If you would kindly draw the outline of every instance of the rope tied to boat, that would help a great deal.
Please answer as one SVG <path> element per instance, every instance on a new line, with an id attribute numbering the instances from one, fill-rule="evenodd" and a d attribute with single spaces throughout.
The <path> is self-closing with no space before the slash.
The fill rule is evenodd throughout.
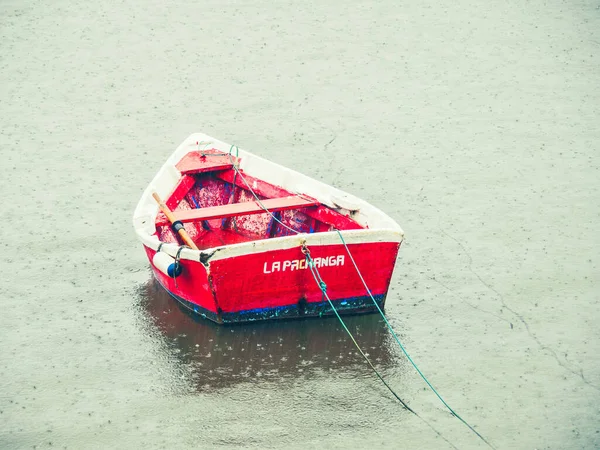
<path id="1" fill-rule="evenodd" d="M 453 410 L 437 391 L 414 362 L 400 341 L 388 320 L 373 296 L 362 275 L 339 229 L 334 228 L 346 250 L 369 296 L 375 305 L 378 311 L 384 320 L 387 327 L 407 358 L 418 373 L 452 415 L 458 419 L 486 444 L 494 450 L 496 448 L 490 443 L 468 423 Z M 367 356 L 362 350 L 354 337 L 348 328 L 333 304 L 327 292 L 327 286 L 322 278 L 314 261 L 305 240 L 301 243 L 301 250 L 307 261 L 307 265 L 311 273 L 323 295 L 327 300 L 337 318 L 360 353 L 369 365 L 376 375 L 401 404 L 406 409 L 414 414 L 422 420 L 424 420 L 401 399 L 393 390 L 378 372 Z M 288 226 L 279 220 L 275 216 L 271 211 L 266 208 L 233 161 L 232 156 L 232 151 L 235 146 L 237 155 L 238 146 L 231 145 L 229 152 L 229 157 L 236 174 L 238 173 L 263 210 L 270 215 L 276 221 L 289 230 L 296 234 L 300 234 L 300 232 Z M 441 434 L 432 427 L 436 433 Z"/>
<path id="2" fill-rule="evenodd" d="M 229 155 L 230 164 L 231 163 L 236 175 L 239 175 L 242 180 L 254 197 L 261 208 L 272 217 L 273 220 L 277 222 L 282 226 L 287 229 L 296 234 L 300 234 L 298 231 L 290 227 L 277 218 L 269 209 L 265 207 L 261 200 L 258 196 L 254 191 L 241 172 L 237 164 L 233 161 L 233 157 L 232 152 L 234 147 L 236 150 L 236 157 L 239 157 L 239 150 L 237 146 L 231 145 L 228 155 Z"/>
<path id="3" fill-rule="evenodd" d="M 306 244 L 305 242 L 302 246 L 302 252 L 305 256 L 309 268 L 316 282 L 319 286 L 323 295 L 327 300 L 342 326 L 359 352 L 377 376 L 394 396 L 402 405 L 408 411 L 418 416 L 418 414 L 413 410 L 400 398 L 379 373 L 373 364 L 357 342 L 354 336 L 341 317 L 330 298 L 327 292 L 327 285 L 323 280 Z"/>
<path id="4" fill-rule="evenodd" d="M 231 164 L 234 169 L 234 175 L 232 183 L 232 189 L 231 193 L 230 202 L 235 201 L 235 193 L 237 185 L 236 183 L 236 179 L 238 175 L 238 168 L 233 159 L 232 152 L 235 147 L 236 151 L 236 158 L 239 158 L 239 149 L 237 146 L 231 145 L 228 155 Z M 233 215 L 232 220 L 233 225 L 235 232 L 239 232 L 237 225 L 237 217 Z"/>
<path id="5" fill-rule="evenodd" d="M 184 248 L 190 248 L 186 246 L 180 246 L 177 251 L 176 254 L 174 263 L 173 278 L 176 289 L 178 287 L 177 282 L 177 275 L 176 275 L 180 268 L 182 268 L 180 261 L 181 259 L 181 253 Z"/>
<path id="6" fill-rule="evenodd" d="M 353 265 L 362 282 L 365 289 L 385 322 L 387 327 L 404 354 L 417 372 L 442 403 L 449 411 L 452 415 L 458 419 L 490 447 L 494 448 L 484 437 L 451 408 L 421 371 L 410 356 L 398 337 L 385 315 L 376 301 L 365 281 L 363 276 L 356 263 L 339 229 L 336 229 L 341 241 L 344 246 Z"/>
<path id="7" fill-rule="evenodd" d="M 203 142 L 197 141 L 196 143 L 198 147 L 198 150 L 201 154 L 201 158 L 205 158 L 207 154 L 206 151 L 207 146 L 211 143 L 209 142 Z M 200 149 L 200 145 L 203 144 L 204 144 L 204 147 L 201 151 Z"/>
<path id="8" fill-rule="evenodd" d="M 322 279 L 318 271 L 315 263 L 311 256 L 310 251 L 307 246 L 305 240 L 301 248 L 302 253 L 304 254 L 307 261 L 307 265 L 310 269 L 314 276 L 316 275 L 315 279 L 317 280 L 317 283 L 323 295 L 322 300 L 323 301 L 327 295 L 327 285 Z M 331 305 L 333 309 L 333 304 L 331 304 Z"/>

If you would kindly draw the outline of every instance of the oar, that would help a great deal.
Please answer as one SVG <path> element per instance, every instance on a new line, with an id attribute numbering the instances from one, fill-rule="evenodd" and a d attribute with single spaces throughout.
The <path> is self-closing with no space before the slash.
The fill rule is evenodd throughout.
<path id="1" fill-rule="evenodd" d="M 172 225 L 172 229 L 180 235 L 186 245 L 195 250 L 199 250 L 186 231 L 181 221 L 177 220 L 170 209 L 168 207 L 161 199 L 155 191 L 152 195 L 158 204 L 161 210 L 166 216 Z"/>

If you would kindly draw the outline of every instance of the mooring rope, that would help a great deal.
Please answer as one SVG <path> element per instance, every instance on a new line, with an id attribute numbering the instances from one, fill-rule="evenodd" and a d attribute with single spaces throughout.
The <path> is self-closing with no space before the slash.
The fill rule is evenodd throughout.
<path id="1" fill-rule="evenodd" d="M 370 360 L 360 347 L 353 335 L 346 325 L 333 304 L 327 292 L 327 286 L 320 275 L 314 261 L 310 255 L 310 251 L 304 243 L 302 251 L 306 258 L 308 266 L 315 280 L 323 294 L 323 295 L 327 300 L 342 326 L 360 353 L 376 375 L 394 396 L 402 405 L 406 409 L 416 415 L 416 412 L 407 405 L 388 384 L 379 373 Z"/>
<path id="2" fill-rule="evenodd" d="M 449 406 L 449 405 L 442 397 L 425 376 L 410 356 L 398 337 L 390 323 L 373 296 L 363 277 L 361 272 L 358 267 L 340 231 L 336 229 L 337 232 L 355 269 L 372 301 L 376 307 L 386 324 L 389 330 L 400 347 L 402 351 L 417 372 L 452 415 L 458 419 L 489 446 L 494 448 L 486 439 Z"/>
<path id="3" fill-rule="evenodd" d="M 382 377 L 367 356 L 360 347 L 358 343 L 338 312 L 330 298 L 327 292 L 327 285 L 323 280 L 314 261 L 310 255 L 310 251 L 305 243 L 302 248 L 302 251 L 305 255 L 307 261 L 307 265 L 310 269 L 312 275 L 321 290 L 324 297 L 326 298 L 340 323 L 360 353 L 379 379 L 401 404 L 404 408 L 413 414 L 427 425 L 435 433 L 456 450 L 458 450 L 456 446 L 445 437 L 434 427 L 403 401 Z"/>
<path id="4" fill-rule="evenodd" d="M 371 299 L 385 322 L 389 330 L 400 347 L 402 351 L 417 372 L 452 415 L 458 419 L 486 444 L 493 449 L 496 448 L 490 443 L 477 431 L 450 407 L 421 371 L 406 350 L 370 291 L 340 231 L 341 230 L 335 229 L 339 236 L 352 262 L 354 267 Z M 321 277 L 316 267 L 306 244 L 303 244 L 303 252 L 307 259 L 307 264 L 310 269 L 314 279 L 343 327 L 360 353 L 364 358 L 377 376 L 403 406 L 422 420 L 424 420 L 401 399 L 392 389 L 382 377 L 362 350 L 352 334 L 345 324 L 332 302 L 327 293 L 327 286 Z M 237 167 L 232 158 L 232 154 L 233 148 L 236 148 L 236 157 L 240 154 L 237 146 L 231 145 L 229 152 L 229 158 L 236 173 L 240 175 L 247 187 L 263 210 L 270 215 L 276 221 L 289 230 L 297 234 L 301 233 L 294 229 L 277 219 L 273 213 L 266 208 Z M 432 429 L 441 436 L 439 432 L 432 427 Z"/>

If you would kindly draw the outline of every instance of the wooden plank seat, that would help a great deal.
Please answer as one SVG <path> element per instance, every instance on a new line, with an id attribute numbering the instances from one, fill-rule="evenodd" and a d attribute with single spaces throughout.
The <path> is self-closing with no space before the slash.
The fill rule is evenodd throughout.
<path id="1" fill-rule="evenodd" d="M 235 216 L 265 213 L 263 206 L 271 212 L 316 206 L 320 204 L 318 201 L 298 196 L 283 197 L 261 200 L 262 206 L 256 201 L 253 201 L 216 206 L 188 210 L 172 211 L 175 218 L 183 223 L 231 217 Z M 156 220 L 156 225 L 161 226 L 171 224 L 163 213 L 159 213 Z"/>

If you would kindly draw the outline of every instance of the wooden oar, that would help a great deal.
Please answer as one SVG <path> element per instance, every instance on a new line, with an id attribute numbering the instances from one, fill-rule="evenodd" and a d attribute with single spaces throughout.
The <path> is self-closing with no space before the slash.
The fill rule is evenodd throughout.
<path id="1" fill-rule="evenodd" d="M 172 226 L 173 230 L 177 232 L 181 237 L 186 245 L 195 250 L 199 250 L 186 231 L 181 221 L 178 221 L 175 217 L 172 212 L 165 203 L 164 203 L 156 192 L 153 192 L 152 196 L 157 202 L 161 211 L 165 214 Z"/>

